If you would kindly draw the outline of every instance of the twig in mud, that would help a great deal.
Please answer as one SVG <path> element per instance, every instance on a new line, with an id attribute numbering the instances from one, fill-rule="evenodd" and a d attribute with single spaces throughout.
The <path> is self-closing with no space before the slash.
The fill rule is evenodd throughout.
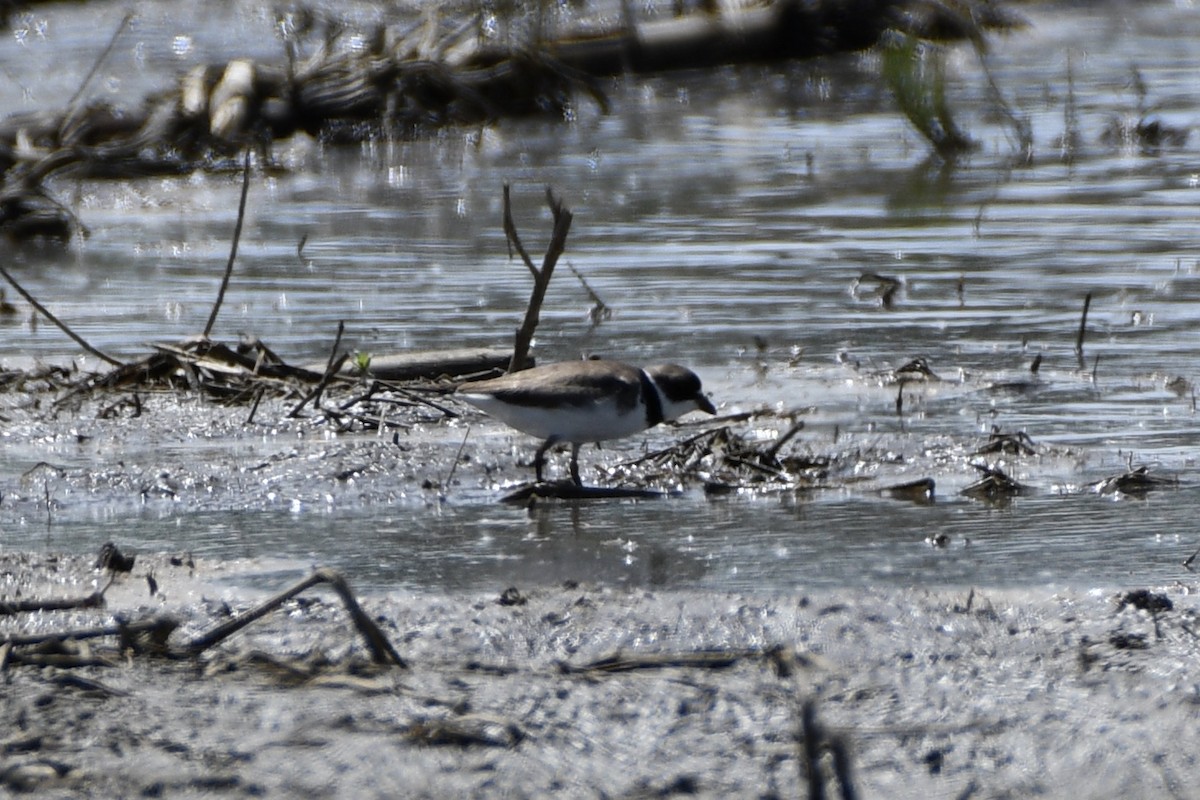
<path id="1" fill-rule="evenodd" d="M 1087 319 L 1092 296 L 1090 291 L 1085 296 L 1080 322 L 1075 345 L 1075 350 L 1081 369 L 1084 363 L 1083 354 L 1084 350 L 1083 345 L 1086 332 Z"/>
<path id="2" fill-rule="evenodd" d="M 553 233 L 540 269 L 536 268 L 521 244 L 512 217 L 509 185 L 505 184 L 503 189 L 504 205 L 504 228 L 510 247 L 510 258 L 514 247 L 534 278 L 534 288 L 521 326 L 516 333 L 513 355 L 508 370 L 511 374 L 525 368 L 529 351 L 540 316 L 540 310 L 556 263 L 564 250 L 573 215 L 553 193 L 552 189 L 547 188 L 546 197 L 554 218 Z"/>
<path id="3" fill-rule="evenodd" d="M 472 427 L 468 425 L 461 443 L 455 455 L 448 474 L 441 484 L 442 490 L 441 494 L 443 497 L 449 486 L 455 472 L 463 451 L 468 440 Z"/>
<path id="4" fill-rule="evenodd" d="M 789 430 L 777 439 L 773 445 L 764 452 L 764 458 L 773 462 L 777 462 L 777 454 L 788 442 L 804 429 L 805 425 L 805 421 L 801 420 L 794 423 Z"/>
<path id="5" fill-rule="evenodd" d="M 828 746 L 832 756 L 834 773 L 840 788 L 842 800 L 857 800 L 857 794 L 853 782 L 852 766 L 847 746 L 842 736 L 832 736 L 829 741 Z"/>
<path id="6" fill-rule="evenodd" d="M 856 800 L 857 794 L 854 786 L 848 747 L 842 735 L 828 735 L 817 721 L 815 700 L 809 699 L 802 702 L 800 715 L 801 765 L 802 778 L 806 781 L 808 800 L 822 800 L 826 797 L 825 780 L 821 767 L 822 752 L 828 751 L 831 756 L 834 775 L 838 784 L 842 800 Z"/>
<path id="7" fill-rule="evenodd" d="M 262 398 L 265 394 L 266 390 L 262 385 L 255 388 L 254 397 L 250 411 L 246 421 L 247 425 L 253 424 L 254 419 Z"/>
<path id="8" fill-rule="evenodd" d="M 119 367 L 125 366 L 124 362 L 110 356 L 89 344 L 88 342 L 78 335 L 35 299 L 30 293 L 26 291 L 4 267 L 0 265 L 0 275 L 28 302 L 39 312 L 89 353 L 102 360 L 112 365 Z"/>
<path id="9" fill-rule="evenodd" d="M 1199 555 L 1200 557 L 1200 547 L 1194 553 L 1182 562 L 1182 566 L 1189 571 L 1193 571 L 1192 564 Z"/>
<path id="10" fill-rule="evenodd" d="M 808 800 L 824 800 L 825 794 L 824 781 L 820 765 L 822 733 L 816 719 L 815 702 L 810 699 L 803 702 L 801 710 L 801 738 L 802 749 L 801 756 L 802 778 L 805 778 L 808 790 L 807 795 Z"/>
<path id="11" fill-rule="evenodd" d="M 205 634 L 194 638 L 186 645 L 185 652 L 191 656 L 197 656 L 279 607 L 293 597 L 318 584 L 327 583 L 338 593 L 353 621 L 366 642 L 374 661 L 380 664 L 389 663 L 405 669 L 408 665 L 396 651 L 380 628 L 361 608 L 344 578 L 334 570 L 321 568 L 295 585 L 266 600 L 258 606 L 222 624 Z"/>
<path id="12" fill-rule="evenodd" d="M 210 335 L 224 298 L 235 262 L 244 221 L 247 196 L 250 181 L 251 151 L 247 148 L 244 160 L 243 181 L 239 203 L 238 213 L 232 240 L 231 249 L 223 279 L 216 299 L 203 333 L 204 339 Z"/>
<path id="13" fill-rule="evenodd" d="M 741 660 L 763 658 L 768 655 L 768 651 L 758 650 L 719 649 L 680 653 L 660 653 L 625 655 L 619 652 L 581 665 L 574 665 L 561 661 L 555 663 L 560 672 L 565 674 L 586 673 L 612 673 L 673 668 L 725 669 L 734 666 Z"/>
<path id="14" fill-rule="evenodd" d="M 346 353 L 338 357 L 337 353 L 344 331 L 344 321 L 339 321 L 338 328 L 325 370 L 320 380 L 315 388 L 299 402 L 288 416 L 293 418 L 297 417 L 303 408 L 311 401 L 315 407 L 319 405 L 320 398 L 333 376 L 337 373 L 350 355 Z"/>
<path id="15" fill-rule="evenodd" d="M 429 390 L 414 386 L 405 387 L 381 381 L 376 383 L 376 387 L 370 392 L 371 396 L 380 388 L 385 388 L 402 396 L 402 400 L 386 398 L 379 398 L 377 402 L 389 402 L 395 404 L 403 404 L 411 406 L 423 406 L 433 409 L 449 419 L 459 418 L 461 413 L 427 398 L 421 396 L 420 392 Z M 445 394 L 446 390 L 439 386 L 434 392 L 438 394 Z"/>
<path id="16" fill-rule="evenodd" d="M 15 601 L 0 601 L 0 616 L 9 616 L 26 613 L 88 608 L 97 608 L 104 605 L 104 594 L 111 582 L 104 587 L 84 597 L 47 600 L 40 600 L 36 599 Z"/>
<path id="17" fill-rule="evenodd" d="M 636 458 L 619 463 L 615 467 L 635 467 L 648 462 L 659 463 L 698 444 L 701 440 L 707 437 L 714 439 L 721 435 L 728 435 L 731 428 L 727 426 L 714 429 L 706 430 L 661 449 L 647 453 Z M 711 451 L 711 441 L 706 446 Z"/>
<path id="18" fill-rule="evenodd" d="M 132 622 L 122 622 L 104 627 L 91 627 L 76 631 L 49 631 L 45 633 L 11 633 L 0 640 L 0 644 L 16 646 L 33 646 L 58 642 L 77 642 L 84 639 L 100 639 L 112 636 L 127 638 L 137 637 L 147 633 L 154 634 L 173 631 L 179 626 L 179 622 L 164 616 L 151 616 L 151 618 Z"/>
<path id="19" fill-rule="evenodd" d="M 733 466 L 741 466 L 753 471 L 758 472 L 785 482 L 790 482 L 791 477 L 787 472 L 757 461 L 733 455 L 728 455 L 724 458 L 726 463 Z"/>

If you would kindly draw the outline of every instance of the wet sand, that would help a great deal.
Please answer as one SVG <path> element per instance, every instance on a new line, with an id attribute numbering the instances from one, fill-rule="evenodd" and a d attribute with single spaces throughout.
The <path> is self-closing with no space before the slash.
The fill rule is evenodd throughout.
<path id="1" fill-rule="evenodd" d="M 503 586 L 469 595 L 393 594 L 361 598 L 408 664 L 407 669 L 373 667 L 335 594 L 315 589 L 195 660 L 113 655 L 112 666 L 65 668 L 6 664 L 0 786 L 45 797 L 663 797 L 808 797 L 800 708 L 810 702 L 819 730 L 809 727 L 829 797 L 839 797 L 827 744 L 845 747 L 858 797 L 1195 797 L 1193 736 L 1200 713 L 1200 629 L 1195 598 L 1180 585 L 1122 602 L 1112 593 L 879 590 L 755 596 L 688 592 L 656 593 L 571 585 L 523 590 L 500 603 Z M 167 612 L 183 622 L 171 639 L 178 645 L 261 598 L 238 587 L 239 562 L 172 564 L 169 556 L 143 555 L 109 590 L 105 609 L 20 615 L 0 620 L 4 633 L 75 629 Z M 0 559 L 6 599 L 87 595 L 105 580 L 89 558 L 8 553 Z M 619 654 L 626 669 L 573 670 Z M 1172 609 L 1146 611 L 1147 597 Z M 158 594 L 150 595 L 146 574 L 155 576 Z"/>

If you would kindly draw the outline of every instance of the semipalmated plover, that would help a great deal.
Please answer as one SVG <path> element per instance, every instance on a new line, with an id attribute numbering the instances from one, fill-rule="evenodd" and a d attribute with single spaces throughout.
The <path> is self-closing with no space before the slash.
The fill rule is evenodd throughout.
<path id="1" fill-rule="evenodd" d="M 535 455 L 536 478 L 541 483 L 545 453 L 557 443 L 566 442 L 572 445 L 570 469 L 573 482 L 581 486 L 577 460 L 581 444 L 625 437 L 698 409 L 714 415 L 716 408 L 702 392 L 701 381 L 693 371 L 674 364 L 649 366 L 643 369 L 620 362 L 604 360 L 586 360 L 537 367 L 493 379 L 462 384 L 456 392 L 461 398 L 518 430 L 545 440 Z"/>

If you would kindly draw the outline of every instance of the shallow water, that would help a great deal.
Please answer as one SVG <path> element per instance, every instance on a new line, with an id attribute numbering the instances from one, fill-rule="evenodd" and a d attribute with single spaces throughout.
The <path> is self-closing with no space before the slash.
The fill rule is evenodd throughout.
<path id="1" fill-rule="evenodd" d="M 1139 116 L 1131 64 L 1149 91 L 1143 104 L 1166 124 L 1191 128 L 1199 99 L 1191 63 L 1200 14 L 1182 4 L 1020 6 L 1034 26 L 994 40 L 988 67 L 1007 100 L 1033 125 L 1034 159 L 1026 166 L 993 113 L 975 55 L 961 47 L 948 56 L 951 103 L 981 149 L 955 167 L 937 164 L 880 87 L 872 56 L 613 84 L 609 116 L 583 101 L 570 124 L 538 119 L 446 133 L 432 140 L 327 150 L 305 140 L 279 146 L 287 171 L 254 181 L 235 277 L 214 335 L 254 334 L 292 361 L 324 360 L 339 320 L 351 349 L 380 353 L 410 348 L 507 344 L 528 300 L 529 276 L 508 258 L 500 224 L 502 183 L 511 182 L 523 240 L 536 252 L 550 233 L 542 191 L 551 185 L 576 215 L 565 258 L 614 312 L 599 328 L 589 325 L 590 298 L 564 264 L 551 287 L 537 344 L 543 362 L 597 352 L 634 361 L 675 360 L 694 366 L 724 409 L 814 407 L 798 446 L 818 453 L 840 434 L 868 439 L 901 427 L 912 437 L 977 439 L 993 426 L 1022 431 L 1063 456 L 1022 469 L 1040 491 L 997 511 L 954 495 L 974 474 L 938 474 L 940 503 L 924 508 L 832 491 L 801 499 L 686 497 L 651 503 L 607 503 L 524 512 L 496 508 L 488 492 L 465 490 L 434 509 L 423 503 L 282 513 L 183 514 L 156 507 L 138 515 L 85 514 L 51 526 L 4 521 L 4 546 L 88 549 L 110 537 L 130 546 L 341 565 L 370 585 L 455 588 L 576 579 L 659 587 L 765 588 L 857 584 L 1117 584 L 1190 579 L 1180 564 L 1200 543 L 1191 475 L 1198 436 L 1192 387 L 1200 345 L 1200 278 L 1194 229 L 1200 177 L 1194 134 L 1184 147 L 1146 154 L 1133 145 L 1099 141 L 1105 125 Z M 54 184 L 91 231 L 63 254 L 25 249 L 8 257 L 17 279 L 94 345 L 129 359 L 146 354 L 146 341 L 179 340 L 203 329 L 227 255 L 240 182 L 236 175 L 199 175 L 122 184 Z M 276 54 L 263 10 L 239 5 L 230 11 L 238 25 L 145 11 L 96 86 L 132 99 L 177 68 L 231 54 Z M 73 91 L 124 11 L 90 4 L 86 10 L 42 10 L 0 48 L 0 66 L 17 78 L 0 90 L 6 109 L 38 109 Z M 45 321 L 33 328 L 24 314 L 5 323 L 0 360 L 73 358 L 78 349 Z M 1086 490 L 1086 484 L 1123 470 L 1131 460 L 1182 478 L 1181 488 L 1119 502 Z M 896 420 L 894 390 L 863 376 L 924 356 L 944 382 L 913 392 L 904 420 Z M 1062 159 L 1069 64 L 1081 145 L 1070 161 Z M 891 308 L 884 308 L 864 272 L 894 276 L 903 283 Z M 1093 293 L 1083 365 L 1073 352 L 1081 305 Z M 1044 356 L 1036 383 L 1016 388 L 1035 354 Z M 939 531 L 952 537 L 945 550 L 924 543 Z"/>

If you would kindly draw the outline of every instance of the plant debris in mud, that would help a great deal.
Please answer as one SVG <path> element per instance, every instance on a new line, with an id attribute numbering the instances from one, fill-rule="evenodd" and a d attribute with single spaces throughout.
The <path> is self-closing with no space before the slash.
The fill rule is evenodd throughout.
<path id="1" fill-rule="evenodd" d="M 269 616 L 198 658 L 187 645 L 222 623 L 227 601 L 244 620 L 249 604 L 222 588 L 220 601 L 189 601 L 215 564 L 172 570 L 164 557 L 146 553 L 133 570 L 158 569 L 179 610 L 147 614 L 134 582 L 120 577 L 105 594 L 112 607 L 24 614 L 5 620 L 0 666 L 6 685 L 0 703 L 13 724 L 1 737 L 0 791 L 36 793 L 39 797 L 176 795 L 225 787 L 244 794 L 361 796 L 381 788 L 474 797 L 553 796 L 569 785 L 615 796 L 684 792 L 720 796 L 843 797 L 933 794 L 1036 795 L 1029 774 L 1039 769 L 1038 784 L 1100 797 L 1117 785 L 1126 796 L 1152 796 L 1165 768 L 1182 775 L 1191 761 L 1187 732 L 1194 726 L 1192 681 L 1197 613 L 1187 590 L 1132 589 L 1114 597 L 1058 591 L 853 590 L 760 596 L 704 592 L 629 591 L 574 585 L 515 590 L 526 602 L 501 606 L 493 589 L 467 596 L 405 593 L 370 599 L 368 617 L 404 648 L 407 667 L 366 659 L 348 637 L 346 612 L 309 595 L 295 596 Z M 98 579 L 90 558 L 0 555 L 0 569 L 31 597 Z M 1131 757 L 1114 764 L 1103 756 L 1115 747 Z M 177 615 L 184 623 L 170 631 L 157 620 Z"/>

